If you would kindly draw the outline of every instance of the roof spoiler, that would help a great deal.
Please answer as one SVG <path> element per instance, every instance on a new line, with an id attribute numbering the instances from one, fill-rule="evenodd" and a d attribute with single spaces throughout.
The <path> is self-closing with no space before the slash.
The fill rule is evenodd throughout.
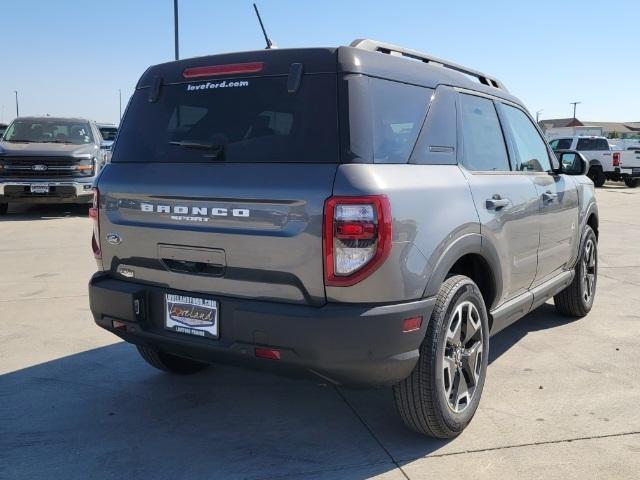
<path id="1" fill-rule="evenodd" d="M 507 91 L 503 83 L 497 79 L 483 73 L 439 58 L 428 54 L 398 46 L 370 39 L 356 39 L 349 45 L 352 47 L 370 51 L 405 57 L 427 63 L 432 63 L 476 78 L 481 84 Z"/>

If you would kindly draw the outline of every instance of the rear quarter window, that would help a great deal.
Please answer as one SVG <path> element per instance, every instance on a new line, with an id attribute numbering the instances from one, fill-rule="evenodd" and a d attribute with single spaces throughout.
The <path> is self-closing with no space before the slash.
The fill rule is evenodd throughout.
<path id="1" fill-rule="evenodd" d="M 429 88 L 362 75 L 350 74 L 342 77 L 341 88 L 341 104 L 342 158 L 344 162 L 401 164 L 407 163 L 425 119 L 434 90 Z"/>

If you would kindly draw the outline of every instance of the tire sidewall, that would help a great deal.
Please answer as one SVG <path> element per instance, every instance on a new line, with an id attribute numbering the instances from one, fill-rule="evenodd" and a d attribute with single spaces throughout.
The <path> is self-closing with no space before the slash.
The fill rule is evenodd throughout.
<path id="1" fill-rule="evenodd" d="M 488 317 L 482 296 L 477 286 L 468 278 L 461 282 L 456 290 L 452 292 L 447 300 L 446 308 L 442 310 L 438 318 L 432 319 L 437 322 L 437 344 L 435 361 L 432 363 L 434 370 L 432 374 L 435 381 L 434 390 L 435 394 L 434 403 L 437 407 L 447 428 L 453 431 L 461 431 L 472 419 L 479 404 L 487 372 L 489 349 L 489 336 Z M 468 407 L 459 413 L 453 411 L 449 406 L 445 397 L 443 375 L 443 358 L 446 339 L 446 331 L 449 325 L 449 320 L 456 307 L 464 301 L 471 301 L 477 309 L 481 319 L 483 339 L 482 372 L 472 400 Z"/>

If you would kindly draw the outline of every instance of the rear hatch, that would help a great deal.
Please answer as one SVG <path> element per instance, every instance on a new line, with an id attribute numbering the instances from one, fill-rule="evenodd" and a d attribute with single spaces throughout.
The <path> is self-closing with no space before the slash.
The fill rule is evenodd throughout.
<path id="1" fill-rule="evenodd" d="M 99 224 L 102 267 L 114 277 L 159 285 L 173 290 L 317 305 L 325 303 L 322 244 L 322 214 L 325 199 L 330 196 L 339 160 L 335 51 L 317 50 L 250 52 L 242 55 L 209 57 L 159 66 L 146 72 L 132 98 L 114 146 L 112 163 L 104 169 L 98 183 L 101 204 Z"/>

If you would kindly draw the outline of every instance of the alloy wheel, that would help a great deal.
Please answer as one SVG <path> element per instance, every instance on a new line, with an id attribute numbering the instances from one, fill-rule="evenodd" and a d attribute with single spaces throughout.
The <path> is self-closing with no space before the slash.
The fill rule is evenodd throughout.
<path id="1" fill-rule="evenodd" d="M 593 239 L 589 238 L 585 243 L 582 259 L 582 293 L 583 299 L 586 304 L 589 304 L 594 294 L 596 281 L 596 277 L 597 261 L 595 245 Z"/>
<path id="2" fill-rule="evenodd" d="M 471 404 L 482 373 L 483 335 L 481 317 L 476 307 L 471 301 L 464 301 L 457 306 L 451 315 L 446 332 L 445 345 L 443 355 L 443 373 L 444 391 L 449 408 L 458 414 L 463 411 Z"/>

